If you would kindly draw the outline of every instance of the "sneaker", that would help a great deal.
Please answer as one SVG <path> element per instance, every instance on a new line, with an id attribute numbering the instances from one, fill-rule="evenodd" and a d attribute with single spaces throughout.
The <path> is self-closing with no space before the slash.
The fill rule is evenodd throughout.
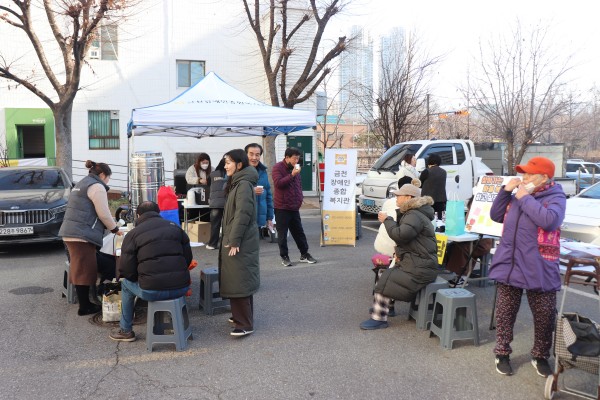
<path id="1" fill-rule="evenodd" d="M 234 324 L 235 322 L 233 318 L 234 317 L 230 317 L 228 320 L 229 323 Z"/>
<path id="2" fill-rule="evenodd" d="M 388 327 L 388 322 L 386 321 L 379 321 L 372 319 L 370 319 L 365 321 L 360 324 L 360 328 L 364 330 L 368 330 L 383 329 Z"/>
<path id="3" fill-rule="evenodd" d="M 549 364 L 547 359 L 543 358 L 533 358 L 531 361 L 532 364 L 536 370 L 536 371 L 540 376 L 547 377 L 553 374 L 553 372 Z"/>
<path id="4" fill-rule="evenodd" d="M 116 329 L 118 330 L 114 330 L 108 335 L 111 339 L 116 341 L 131 342 L 135 341 L 136 339 L 135 333 L 133 331 L 127 332 L 122 331 L 121 329 Z"/>
<path id="5" fill-rule="evenodd" d="M 232 330 L 230 334 L 231 336 L 240 337 L 249 335 L 253 333 L 253 330 L 246 330 L 238 328 L 236 328 Z"/>
<path id="6" fill-rule="evenodd" d="M 305 262 L 311 264 L 317 263 L 317 259 L 316 261 L 308 252 L 300 257 L 300 262 Z"/>
<path id="7" fill-rule="evenodd" d="M 209 250 L 213 250 L 217 248 L 209 245 L 206 245 L 205 248 Z"/>
<path id="8" fill-rule="evenodd" d="M 512 368 L 510 364 L 509 356 L 507 355 L 497 355 L 495 360 L 497 372 L 503 375 L 512 375 L 513 373 Z"/>
<path id="9" fill-rule="evenodd" d="M 469 286 L 468 285 L 468 280 L 465 285 L 465 281 L 464 277 L 461 276 L 460 278 L 456 278 L 452 280 L 448 281 L 449 287 L 452 288 L 460 287 L 460 288 Z"/>
<path id="10" fill-rule="evenodd" d="M 282 261 L 282 265 L 286 267 L 288 267 L 293 266 L 293 265 L 290 260 L 288 256 L 285 256 L 281 257 Z"/>

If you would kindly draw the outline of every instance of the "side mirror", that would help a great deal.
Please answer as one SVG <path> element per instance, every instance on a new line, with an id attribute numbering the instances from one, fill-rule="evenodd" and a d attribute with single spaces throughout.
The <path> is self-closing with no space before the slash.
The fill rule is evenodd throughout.
<path id="1" fill-rule="evenodd" d="M 421 158 L 418 158 L 416 164 L 416 169 L 418 172 L 422 172 L 426 167 L 425 163 L 425 159 Z"/>

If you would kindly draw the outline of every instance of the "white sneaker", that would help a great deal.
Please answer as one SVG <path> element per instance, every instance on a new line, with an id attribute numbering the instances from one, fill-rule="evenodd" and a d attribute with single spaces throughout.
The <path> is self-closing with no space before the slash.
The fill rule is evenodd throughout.
<path id="1" fill-rule="evenodd" d="M 204 246 L 207 248 L 205 249 L 212 250 L 216 249 L 215 247 L 208 245 Z"/>

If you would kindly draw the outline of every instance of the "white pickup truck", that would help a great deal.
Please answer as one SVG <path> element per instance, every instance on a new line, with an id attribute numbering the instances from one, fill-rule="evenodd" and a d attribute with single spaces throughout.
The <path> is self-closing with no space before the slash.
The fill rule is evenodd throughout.
<path id="1" fill-rule="evenodd" d="M 383 154 L 374 164 L 368 173 L 362 184 L 362 193 L 359 197 L 359 208 L 361 212 L 372 213 L 378 213 L 386 199 L 393 196 L 389 193 L 397 188 L 398 174 L 400 163 L 406 154 L 415 154 L 417 158 L 417 164 L 416 168 L 419 173 L 425 168 L 425 159 L 431 154 L 436 153 L 442 158 L 442 167 L 447 171 L 446 192 L 449 200 L 456 194 L 458 199 L 467 201 L 473 195 L 472 191 L 480 176 L 493 174 L 492 170 L 482 163 L 480 158 L 475 156 L 475 151 L 473 141 L 455 139 L 453 140 L 422 140 L 405 142 L 394 145 Z"/>

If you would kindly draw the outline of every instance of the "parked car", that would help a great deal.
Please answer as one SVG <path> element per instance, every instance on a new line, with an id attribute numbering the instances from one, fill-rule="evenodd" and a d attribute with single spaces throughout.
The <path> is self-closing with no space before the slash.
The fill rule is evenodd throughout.
<path id="1" fill-rule="evenodd" d="M 600 209 L 600 182 L 591 186 L 577 195 L 567 199 L 565 218 L 561 230 L 561 237 L 567 238 L 584 242 L 589 243 L 600 237 L 600 215 L 598 212 Z"/>
<path id="2" fill-rule="evenodd" d="M 69 195 L 72 188 L 72 183 L 63 169 L 59 167 L 35 167 L 20 167 L 0 168 L 0 244 L 7 244 L 54 241 L 59 241 L 58 232 L 63 220 Z"/>
<path id="3" fill-rule="evenodd" d="M 449 139 L 447 140 L 421 140 L 399 143 L 389 148 L 373 165 L 367 175 L 362 186 L 362 193 L 359 197 L 359 207 L 362 212 L 377 214 L 386 200 L 393 196 L 392 191 L 397 189 L 398 173 L 403 157 L 407 154 L 414 154 L 417 158 L 416 168 L 419 173 L 425 169 L 425 161 L 430 154 L 438 154 L 442 161 L 441 167 L 447 171 L 446 186 L 446 192 L 449 196 L 456 197 L 461 200 L 468 200 L 472 195 L 472 191 L 481 176 L 492 175 L 493 171 L 484 164 L 475 154 L 474 144 L 471 140 Z"/>
<path id="4" fill-rule="evenodd" d="M 356 188 L 355 193 L 357 206 L 359 202 L 359 196 L 363 194 L 362 191 L 362 186 L 363 182 L 367 175 L 365 174 L 357 174 L 356 177 L 355 182 Z"/>
<path id="5" fill-rule="evenodd" d="M 566 177 L 576 179 L 578 188 L 580 190 L 586 189 L 596 182 L 600 181 L 600 168 L 594 163 L 584 161 L 580 159 L 568 159 L 566 165 Z"/>

